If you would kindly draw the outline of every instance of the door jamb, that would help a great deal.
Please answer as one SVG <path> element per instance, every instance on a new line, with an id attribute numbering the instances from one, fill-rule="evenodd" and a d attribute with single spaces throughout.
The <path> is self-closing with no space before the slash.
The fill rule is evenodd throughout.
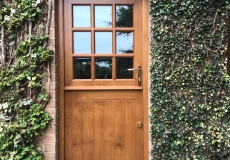
<path id="1" fill-rule="evenodd" d="M 144 54 L 143 61 L 143 100 L 143 104 L 144 110 L 143 108 L 144 114 L 143 112 L 144 120 L 144 125 L 145 123 L 144 130 L 144 160 L 148 160 L 149 158 L 149 118 L 149 104 L 150 106 L 149 99 L 149 77 L 149 68 L 148 70 L 149 62 L 149 39 L 149 16 L 148 12 L 149 8 L 149 1 L 147 0 L 143 0 L 143 16 L 142 20 L 143 26 L 143 56 Z"/>
<path id="2" fill-rule="evenodd" d="M 58 134 L 57 149 L 58 151 L 57 156 L 59 160 L 64 160 L 64 60 L 60 57 L 64 57 L 64 0 L 56 0 L 57 4 L 57 16 L 56 20 L 57 32 L 57 43 L 58 68 L 58 118 L 57 116 L 58 122 Z"/>

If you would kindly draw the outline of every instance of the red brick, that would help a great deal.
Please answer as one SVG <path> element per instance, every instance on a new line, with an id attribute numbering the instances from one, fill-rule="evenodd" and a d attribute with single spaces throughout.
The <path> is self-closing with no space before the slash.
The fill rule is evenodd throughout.
<path id="1" fill-rule="evenodd" d="M 52 121 L 51 119 L 50 126 L 56 126 L 56 118 L 54 116 Z"/>
<path id="2" fill-rule="evenodd" d="M 51 143 L 54 142 L 52 143 L 56 142 L 56 135 L 54 134 L 48 134 L 47 132 L 46 136 L 45 134 L 41 140 L 42 142 L 47 143 Z"/>
<path id="3" fill-rule="evenodd" d="M 53 152 L 44 152 L 43 155 L 44 155 L 44 159 L 47 160 L 55 160 L 56 158 L 56 154 Z"/>
<path id="4" fill-rule="evenodd" d="M 50 24 L 50 28 L 55 28 L 55 21 L 53 20 L 51 20 Z"/>
<path id="5" fill-rule="evenodd" d="M 50 99 L 56 99 L 57 97 L 57 91 L 50 91 L 49 93 L 50 95 Z"/>
<path id="6" fill-rule="evenodd" d="M 51 73 L 57 73 L 57 64 L 51 64 Z"/>
<path id="7" fill-rule="evenodd" d="M 51 73 L 51 82 L 57 82 L 57 73 Z"/>
<path id="8" fill-rule="evenodd" d="M 46 106 L 46 108 L 56 108 L 56 99 L 50 99 Z"/>
<path id="9" fill-rule="evenodd" d="M 50 51 L 51 50 L 55 51 L 55 46 L 49 46 L 47 47 Z"/>
<path id="10" fill-rule="evenodd" d="M 49 40 L 49 41 L 48 45 L 51 46 L 55 46 L 55 38 L 54 37 L 50 37 Z"/>
<path id="11" fill-rule="evenodd" d="M 55 11 L 53 9 L 51 15 L 51 20 L 55 20 Z"/>
<path id="12" fill-rule="evenodd" d="M 44 150 L 42 151 L 47 152 L 52 152 L 56 151 L 56 143 L 44 143 Z"/>
<path id="13" fill-rule="evenodd" d="M 53 125 L 49 127 L 48 126 L 46 133 L 49 134 L 56 134 L 57 133 L 56 126 L 57 125 Z"/>
<path id="14" fill-rule="evenodd" d="M 52 117 L 56 117 L 56 108 L 45 108 L 45 111 Z"/>
<path id="15" fill-rule="evenodd" d="M 55 54 L 52 61 L 52 64 L 57 64 L 58 62 L 58 58 Z"/>
<path id="16" fill-rule="evenodd" d="M 50 84 L 50 91 L 55 91 L 57 88 L 57 82 L 50 82 L 49 86 Z"/>
<path id="17" fill-rule="evenodd" d="M 50 28 L 50 31 L 49 36 L 51 37 L 55 37 L 55 29 L 54 28 Z"/>

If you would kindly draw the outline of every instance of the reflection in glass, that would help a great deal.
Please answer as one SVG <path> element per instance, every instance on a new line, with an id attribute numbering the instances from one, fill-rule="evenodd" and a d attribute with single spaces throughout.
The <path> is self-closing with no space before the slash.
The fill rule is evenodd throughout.
<path id="1" fill-rule="evenodd" d="M 74 58 L 74 63 L 73 61 L 74 67 L 74 79 L 91 79 L 91 62 L 90 58 Z"/>
<path id="2" fill-rule="evenodd" d="M 95 60 L 95 64 L 96 76 L 95 74 L 96 79 L 111 79 L 112 77 L 112 58 L 96 58 Z"/>
<path id="3" fill-rule="evenodd" d="M 80 5 L 82 6 L 73 6 L 73 27 L 90 27 L 90 6 L 84 6 Z"/>
<path id="4" fill-rule="evenodd" d="M 112 32 L 95 32 L 95 53 L 112 53 Z"/>
<path id="5" fill-rule="evenodd" d="M 117 58 L 116 61 L 117 65 L 116 63 L 117 68 L 116 71 L 117 76 L 116 74 L 117 79 L 133 79 L 133 71 L 127 71 L 127 69 L 132 68 L 133 68 L 133 58 Z"/>
<path id="6" fill-rule="evenodd" d="M 133 32 L 128 32 L 130 33 L 124 32 L 116 32 L 116 53 L 133 53 Z"/>
<path id="7" fill-rule="evenodd" d="M 116 27 L 133 27 L 133 6 L 131 5 L 128 5 L 124 6 L 116 6 Z"/>
<path id="8" fill-rule="evenodd" d="M 111 27 L 112 25 L 112 6 L 95 6 L 95 27 Z"/>
<path id="9" fill-rule="evenodd" d="M 91 52 L 91 33 L 89 32 L 74 32 L 74 53 L 86 53 L 90 54 Z"/>

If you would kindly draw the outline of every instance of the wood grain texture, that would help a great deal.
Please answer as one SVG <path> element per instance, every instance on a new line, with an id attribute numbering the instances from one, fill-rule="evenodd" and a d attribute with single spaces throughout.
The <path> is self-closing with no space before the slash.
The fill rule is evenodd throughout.
<path id="1" fill-rule="evenodd" d="M 124 131 L 125 133 L 125 160 L 127 159 L 129 160 L 134 159 L 138 160 L 134 157 L 136 157 L 135 152 L 136 145 L 135 142 L 135 131 L 137 128 L 135 124 L 135 116 L 132 115 L 135 115 L 135 106 L 133 106 L 134 101 L 128 102 L 130 101 L 126 101 L 126 105 L 128 106 L 130 106 L 125 108 L 125 122 L 124 120 L 125 126 L 126 126 Z"/>
<path id="2" fill-rule="evenodd" d="M 97 95 L 98 91 L 83 92 L 83 93 L 76 91 L 68 91 L 66 99 L 65 108 L 65 159 L 68 160 L 108 160 L 136 160 L 143 159 L 143 137 L 138 137 L 143 134 L 143 130 L 137 127 L 136 121 L 141 121 L 143 120 L 136 117 L 143 117 L 137 115 L 141 109 L 141 98 L 139 98 L 140 91 L 132 92 L 124 91 L 132 95 L 125 97 L 123 96 L 128 94 L 122 94 L 122 92 L 107 92 L 107 94 Z M 89 97 L 85 97 L 88 93 Z"/>
<path id="3" fill-rule="evenodd" d="M 82 159 L 83 155 L 83 151 L 82 153 L 83 147 L 83 133 L 81 132 L 83 129 L 83 124 L 81 123 L 75 123 L 78 122 L 82 122 L 83 120 L 83 102 L 80 100 L 71 100 L 73 101 L 72 103 L 73 105 L 69 107 L 74 107 L 70 109 L 66 106 L 67 108 L 66 113 L 70 111 L 70 115 L 68 114 L 66 114 L 66 118 L 69 119 L 67 118 L 71 117 L 71 121 L 69 122 L 68 121 L 66 122 L 66 126 L 68 126 L 68 122 L 70 126 L 67 129 L 66 127 L 67 132 L 69 128 L 70 132 L 71 130 L 71 135 L 68 135 L 67 133 L 66 138 L 68 142 L 68 138 L 71 138 L 71 140 L 69 140 L 72 144 L 71 148 L 70 146 L 71 154 L 69 155 L 73 155 L 70 157 L 74 157 L 77 159 Z M 67 152 L 69 151 L 67 147 Z M 68 101 L 67 99 L 66 101 Z"/>
<path id="4" fill-rule="evenodd" d="M 149 57 L 148 52 L 149 54 L 150 38 L 150 29 L 149 20 L 150 20 L 148 12 L 149 10 L 149 2 L 148 0 L 144 0 L 142 1 L 143 5 L 143 10 L 142 8 L 143 14 L 142 22 L 143 24 L 143 29 L 142 33 L 143 39 L 143 66 L 142 64 L 143 90 L 142 94 L 143 102 L 143 119 L 144 117 L 143 124 L 144 124 L 143 128 L 144 132 L 143 131 L 144 141 L 144 160 L 148 160 L 150 155 L 150 153 L 149 151 L 151 146 L 149 146 L 150 137 L 149 134 L 150 129 L 151 129 L 149 125 L 149 110 L 148 106 L 150 105 L 150 100 L 149 96 L 151 95 L 148 95 L 150 82 L 148 81 L 149 77 Z"/>
<path id="5" fill-rule="evenodd" d="M 114 130 L 114 135 L 115 133 L 114 140 L 115 138 L 114 149 L 115 154 L 114 156 L 114 160 L 125 160 L 125 127 L 125 108 L 130 106 L 126 106 L 126 101 L 122 100 L 116 100 L 114 103 L 115 107 L 116 105 L 114 112 L 115 123 Z"/>
<path id="6" fill-rule="evenodd" d="M 59 145 L 59 154 L 58 158 L 61 160 L 73 160 L 77 159 L 82 160 L 148 160 L 148 102 L 148 37 L 148 0 L 90 0 L 58 0 L 58 45 L 59 67 Z M 92 80 L 73 80 L 73 76 L 72 57 L 85 57 L 81 55 L 72 54 L 72 32 L 88 30 L 92 32 L 92 39 L 94 39 L 94 31 L 114 31 L 113 36 L 115 39 L 115 31 L 134 31 L 134 40 L 135 50 L 134 54 L 115 55 L 115 44 L 113 41 L 113 55 L 95 55 L 85 56 L 91 57 L 93 62 L 96 57 L 106 57 L 111 56 L 114 64 L 116 57 L 134 57 L 134 67 L 138 65 L 142 65 L 142 81 L 143 86 L 137 87 L 137 72 L 134 72 L 134 79 L 120 80 L 116 80 L 116 76 L 115 71 L 117 65 L 113 65 L 113 79 L 109 80 L 94 80 L 95 69 L 92 64 Z M 100 28 L 73 28 L 71 15 L 72 13 L 72 4 L 88 4 L 92 6 L 95 4 L 110 4 L 115 10 L 115 4 L 134 4 L 134 27 L 128 28 L 115 28 L 115 23 L 113 23 L 113 28 L 106 29 Z M 144 122 L 143 128 L 137 128 L 137 122 Z M 113 14 L 113 21 L 115 21 L 115 14 Z M 92 49 L 95 44 L 92 42 Z M 93 18 L 90 22 L 93 23 Z"/>
<path id="7" fill-rule="evenodd" d="M 94 155 L 93 153 L 94 149 L 93 136 L 94 132 L 93 134 L 94 122 L 93 123 L 94 118 L 93 115 L 94 110 L 93 101 L 91 100 L 86 100 L 84 101 L 83 102 L 83 118 L 82 122 L 83 126 L 82 130 L 80 129 L 79 128 L 78 132 L 82 132 L 83 138 L 83 160 L 86 160 L 93 159 Z M 77 123 L 76 121 L 75 123 Z"/>
<path id="8" fill-rule="evenodd" d="M 103 157 L 104 160 L 107 159 L 114 159 L 114 105 L 113 101 L 109 100 L 105 100 L 104 103 L 105 103 L 104 108 L 104 141 L 103 140 L 104 145 L 103 150 L 104 150 Z"/>
<path id="9" fill-rule="evenodd" d="M 62 58 L 59 57 L 64 57 L 64 44 L 63 25 L 63 9 L 64 5 L 63 0 L 58 0 L 57 5 L 58 12 L 56 12 L 58 18 L 54 18 L 57 20 L 56 23 L 58 31 L 57 32 L 57 43 L 56 43 L 58 47 L 57 48 L 57 54 L 59 58 L 58 59 L 58 72 L 63 74 L 58 74 L 58 86 L 59 90 L 58 106 L 58 154 L 59 160 L 64 160 L 65 151 L 64 148 L 65 148 L 64 143 L 64 126 L 65 128 L 64 121 L 64 79 L 64 62 Z"/>
<path id="10" fill-rule="evenodd" d="M 103 159 L 104 149 L 103 151 L 104 146 L 104 142 L 103 144 L 104 138 L 104 106 L 104 101 L 102 100 L 94 100 L 94 147 L 94 160 L 101 160 Z"/>

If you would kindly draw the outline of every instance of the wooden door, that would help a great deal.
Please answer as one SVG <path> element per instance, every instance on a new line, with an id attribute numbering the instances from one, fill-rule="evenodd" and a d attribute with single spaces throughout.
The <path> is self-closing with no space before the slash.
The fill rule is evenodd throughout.
<path id="1" fill-rule="evenodd" d="M 144 15 L 145 2 L 142 0 L 63 0 L 60 7 L 59 15 L 64 17 L 59 19 L 64 23 L 59 24 L 59 44 L 64 47 L 59 49 L 59 53 L 60 64 L 59 71 L 59 100 L 59 142 L 59 158 L 66 160 L 141 160 L 146 159 L 147 147 L 147 88 L 147 49 L 145 40 L 147 19 Z"/>

